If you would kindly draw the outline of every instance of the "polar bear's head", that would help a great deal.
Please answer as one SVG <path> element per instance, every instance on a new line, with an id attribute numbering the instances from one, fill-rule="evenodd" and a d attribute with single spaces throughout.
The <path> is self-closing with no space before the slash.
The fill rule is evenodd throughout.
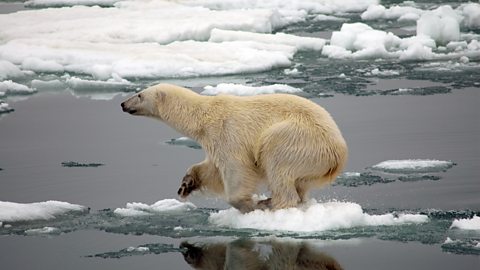
<path id="1" fill-rule="evenodd" d="M 145 116 L 154 117 L 158 116 L 159 103 L 164 99 L 165 93 L 160 85 L 150 87 L 138 93 L 121 103 L 122 110 L 133 115 L 138 115 Z"/>

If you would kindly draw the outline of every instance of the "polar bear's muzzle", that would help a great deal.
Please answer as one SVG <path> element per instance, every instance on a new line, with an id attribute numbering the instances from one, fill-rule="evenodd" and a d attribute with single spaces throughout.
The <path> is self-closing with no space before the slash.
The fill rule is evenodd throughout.
<path id="1" fill-rule="evenodd" d="M 121 106 L 123 111 L 131 114 L 134 114 L 138 111 L 134 108 L 130 108 L 132 107 L 128 106 L 127 101 L 123 102 L 122 101 Z"/>

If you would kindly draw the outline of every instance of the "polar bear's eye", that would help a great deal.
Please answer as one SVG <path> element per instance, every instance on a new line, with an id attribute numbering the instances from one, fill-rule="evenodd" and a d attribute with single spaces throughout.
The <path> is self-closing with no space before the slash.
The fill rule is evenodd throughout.
<path id="1" fill-rule="evenodd" d="M 141 94 L 138 94 L 137 96 L 140 100 L 142 98 Z"/>

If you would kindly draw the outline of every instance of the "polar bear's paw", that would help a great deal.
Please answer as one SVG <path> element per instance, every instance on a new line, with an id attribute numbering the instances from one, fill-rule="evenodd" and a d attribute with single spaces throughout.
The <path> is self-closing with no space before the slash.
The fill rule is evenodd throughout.
<path id="1" fill-rule="evenodd" d="M 190 193 L 198 189 L 199 189 L 200 185 L 199 181 L 193 176 L 189 174 L 185 175 L 181 183 L 181 185 L 177 192 L 178 194 L 181 198 L 185 198 L 190 195 Z"/>

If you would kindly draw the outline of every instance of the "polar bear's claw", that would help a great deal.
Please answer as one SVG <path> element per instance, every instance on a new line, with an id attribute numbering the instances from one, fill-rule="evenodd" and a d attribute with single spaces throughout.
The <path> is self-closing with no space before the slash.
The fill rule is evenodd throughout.
<path id="1" fill-rule="evenodd" d="M 187 197 L 190 193 L 199 188 L 199 186 L 197 183 L 196 179 L 191 175 L 187 174 L 183 179 L 180 187 L 177 193 L 178 193 L 179 196 L 183 198 Z"/>

